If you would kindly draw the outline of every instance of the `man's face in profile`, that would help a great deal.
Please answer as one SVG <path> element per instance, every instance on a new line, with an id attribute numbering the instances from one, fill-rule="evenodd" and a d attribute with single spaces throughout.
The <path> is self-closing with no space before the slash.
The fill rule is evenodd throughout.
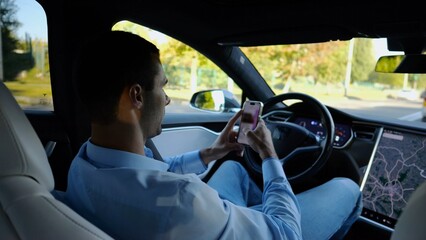
<path id="1" fill-rule="evenodd" d="M 158 71 L 153 80 L 153 90 L 144 91 L 143 97 L 144 101 L 144 106 L 142 110 L 142 114 L 141 123 L 143 125 L 143 129 L 145 133 L 148 137 L 153 137 L 158 135 L 162 132 L 161 124 L 165 114 L 165 107 L 170 103 L 170 99 L 167 95 L 164 90 L 165 85 L 168 83 L 168 79 L 166 77 L 163 69 L 160 62 L 158 60 Z"/>

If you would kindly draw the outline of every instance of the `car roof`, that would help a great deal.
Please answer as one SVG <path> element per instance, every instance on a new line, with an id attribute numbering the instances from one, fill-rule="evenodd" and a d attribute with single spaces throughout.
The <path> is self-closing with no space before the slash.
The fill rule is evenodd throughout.
<path id="1" fill-rule="evenodd" d="M 248 0 L 169 1 L 135 0 L 111 0 L 107 1 L 97 0 L 92 1 L 82 0 L 75 0 L 66 2 L 71 13 L 80 18 L 91 18 L 95 17 L 110 25 L 116 21 L 125 19 L 133 21 L 162 32 L 186 43 L 205 43 L 225 45 L 262 45 L 278 43 L 286 44 L 324 42 L 332 40 L 346 40 L 356 37 L 366 37 L 370 38 L 389 37 L 394 39 L 405 38 L 416 39 L 423 42 L 426 34 L 426 15 L 421 7 L 412 0 L 400 1 L 354 1 L 350 2 L 334 1 L 312 1 L 300 0 L 296 1 Z M 38 0 L 43 5 L 55 4 L 55 1 L 45 0 Z"/>

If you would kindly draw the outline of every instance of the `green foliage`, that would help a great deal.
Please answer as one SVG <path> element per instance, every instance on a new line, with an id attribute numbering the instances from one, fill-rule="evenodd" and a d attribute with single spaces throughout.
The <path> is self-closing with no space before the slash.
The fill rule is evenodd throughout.
<path id="1" fill-rule="evenodd" d="M 2 46 L 3 55 L 5 55 L 9 54 L 15 50 L 18 45 L 18 39 L 16 38 L 12 29 L 7 27 L 8 26 L 4 25 L 1 28 Z"/>
<path id="2" fill-rule="evenodd" d="M 23 53 L 9 52 L 11 53 L 4 54 L 4 81 L 15 81 L 18 76 L 18 74 L 25 70 L 28 70 L 34 67 L 34 59 L 31 52 L 27 53 Z"/>
<path id="3" fill-rule="evenodd" d="M 2 42 L 2 46 L 4 77 L 4 81 L 16 81 L 19 74 L 23 71 L 28 71 L 34 67 L 36 63 L 40 63 L 44 66 L 41 68 L 47 68 L 48 71 L 47 51 L 41 52 L 37 62 L 34 58 L 34 54 L 38 52 L 33 52 L 33 43 L 36 46 L 45 46 L 46 43 L 39 41 L 31 42 L 30 38 L 25 39 L 25 41 L 21 41 L 16 37 L 15 33 L 18 27 L 21 25 L 16 18 L 16 13 L 18 9 L 15 0 L 0 0 L 0 21 Z"/>
<path id="4" fill-rule="evenodd" d="M 403 86 L 404 76 L 404 74 L 397 74 L 391 73 L 393 74 L 383 73 L 373 72 L 375 71 L 369 73 L 369 81 L 377 83 L 379 83 L 390 86 L 400 88 Z"/>
<path id="5" fill-rule="evenodd" d="M 426 89 L 426 75 L 418 75 L 417 74 L 418 78 L 415 82 L 417 83 L 415 83 L 417 87 L 417 89 Z"/>
<path id="6" fill-rule="evenodd" d="M 270 46 L 242 48 L 243 51 L 250 59 L 269 83 L 273 85 L 283 85 L 287 80 L 294 79 L 300 76 L 312 76 L 315 82 L 340 82 L 344 78 L 344 74 L 347 52 L 346 44 L 342 42 L 338 42 L 334 46 L 326 43 L 317 44 L 295 45 L 286 45 Z"/>
<path id="7" fill-rule="evenodd" d="M 11 81 L 5 82 L 6 85 L 11 91 L 20 105 L 23 107 L 34 107 L 34 106 L 51 109 L 52 107 L 52 95 L 50 79 L 50 73 L 42 74 L 37 68 L 33 68 L 28 71 L 22 71 L 18 76 L 15 81 Z"/>
<path id="8" fill-rule="evenodd" d="M 0 0 L 0 22 L 2 26 L 3 27 L 8 29 L 11 31 L 16 30 L 20 25 L 20 24 L 17 20 L 15 15 L 18 9 L 17 5 L 15 4 L 15 0 Z"/>
<path id="9" fill-rule="evenodd" d="M 195 70 L 197 78 L 197 85 L 206 88 L 215 88 L 219 86 L 221 88 L 226 88 L 228 78 L 227 75 L 203 55 L 193 49 L 187 45 L 181 42 L 160 33 L 131 22 L 129 21 L 120 21 L 113 26 L 112 30 L 119 30 L 131 32 L 144 38 L 155 44 L 160 50 L 160 58 L 169 81 L 168 88 L 173 89 L 178 89 L 187 87 L 191 78 L 191 70 Z"/>
<path id="10" fill-rule="evenodd" d="M 326 43 L 318 44 L 320 48 L 316 50 L 323 52 L 314 59 L 310 63 L 317 66 L 313 69 L 317 72 L 316 78 L 316 82 L 325 84 L 332 83 L 332 84 L 339 83 L 343 81 L 345 77 L 346 66 L 347 61 L 348 47 L 347 43 L 341 42 L 334 42 L 336 43 L 334 47 Z M 310 75 L 315 76 L 313 71 Z M 324 44 L 326 46 L 320 46 Z"/>
<path id="11" fill-rule="evenodd" d="M 14 0 L 0 0 L 0 26 L 1 30 L 2 46 L 3 62 L 4 76 L 5 80 L 13 80 L 19 72 L 27 66 L 30 66 L 32 63 L 30 58 L 26 55 L 22 55 L 15 52 L 19 43 L 19 42 L 15 34 L 16 29 L 20 26 L 20 24 L 15 15 L 16 15 L 17 7 Z"/>
<path id="12" fill-rule="evenodd" d="M 266 80 L 270 84 L 274 85 L 277 80 L 275 79 L 280 79 L 287 76 L 289 73 L 286 68 L 279 68 L 278 64 L 284 65 L 286 64 L 282 64 L 285 60 L 285 63 L 288 64 L 287 59 L 276 54 L 282 52 L 282 47 L 276 46 L 266 48 L 264 47 L 258 47 L 242 48 L 242 50 L 246 55 L 250 57 L 250 62 L 251 60 L 256 67 L 258 64 L 262 64 L 262 68 L 258 69 L 260 73 Z M 281 71 L 275 71 L 275 69 L 279 69 Z M 281 80 L 278 82 L 283 82 Z"/>
<path id="13" fill-rule="evenodd" d="M 373 47 L 371 39 L 356 39 L 354 45 L 354 51 L 352 69 L 351 74 L 351 78 L 352 82 L 359 81 L 368 81 L 369 74 L 374 71 L 375 61 L 373 53 Z"/>
<path id="14" fill-rule="evenodd" d="M 348 63 L 349 41 L 332 41 L 323 43 L 250 47 L 241 47 L 242 51 L 247 55 L 270 86 L 281 91 L 288 85 L 293 89 L 290 83 L 303 81 L 314 86 L 326 86 L 326 90 L 332 86 L 341 87 L 344 82 Z M 195 71 L 199 88 L 226 88 L 228 80 L 227 75 L 203 55 L 181 42 L 139 25 L 124 20 L 115 25 L 113 29 L 119 29 L 133 32 L 149 40 L 158 46 L 161 52 L 161 60 L 169 80 L 169 89 L 182 89 L 190 85 L 191 75 Z M 355 39 L 352 59 L 351 78 L 351 84 L 361 82 L 382 84 L 389 87 L 401 88 L 404 80 L 404 74 L 383 74 L 374 72 L 375 62 L 372 39 Z M 416 80 L 411 74 L 408 80 L 410 86 L 420 88 L 426 85 L 426 77 L 418 76 Z M 389 62 L 389 68 L 394 63 Z"/>
<path id="15" fill-rule="evenodd" d="M 0 21 L 1 33 L 3 48 L 3 54 L 13 52 L 11 51 L 15 50 L 18 43 L 18 40 L 14 34 L 16 30 L 20 25 L 19 21 L 16 18 L 17 7 L 14 0 L 0 0 Z"/>

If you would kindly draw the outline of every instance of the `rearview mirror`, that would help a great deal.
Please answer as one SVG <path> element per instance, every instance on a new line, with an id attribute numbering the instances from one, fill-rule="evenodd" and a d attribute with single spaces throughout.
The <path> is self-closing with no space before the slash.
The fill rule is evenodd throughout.
<path id="1" fill-rule="evenodd" d="M 190 101 L 190 106 L 197 109 L 214 112 L 236 112 L 240 109 L 240 105 L 232 93 L 226 90 L 220 89 L 215 89 L 213 90 L 207 90 L 194 93 Z"/>
<path id="2" fill-rule="evenodd" d="M 385 73 L 426 73 L 426 55 L 420 54 L 410 54 L 406 55 L 400 55 L 386 56 L 380 57 L 376 64 L 375 71 Z"/>

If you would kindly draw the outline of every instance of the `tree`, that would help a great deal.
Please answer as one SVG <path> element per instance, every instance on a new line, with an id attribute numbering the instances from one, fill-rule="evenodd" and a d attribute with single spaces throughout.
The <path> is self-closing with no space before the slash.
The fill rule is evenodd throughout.
<path id="1" fill-rule="evenodd" d="M 177 40 L 156 31 L 134 23 L 129 21 L 121 21 L 114 25 L 113 30 L 120 30 L 134 33 L 148 40 L 154 44 L 159 48 L 161 53 L 160 56 L 165 72 L 169 79 L 169 83 L 168 86 L 172 88 L 181 88 L 187 86 L 194 73 L 196 73 L 197 80 L 197 84 L 206 88 L 219 86 L 226 89 L 228 79 L 227 75 L 208 59 L 204 56 L 187 45 Z"/>
<path id="2" fill-rule="evenodd" d="M 393 88 L 401 88 L 403 85 L 404 78 L 404 74 L 387 73 L 383 73 L 372 71 L 369 75 L 369 81 L 376 83 L 380 83 L 386 85 L 387 85 Z"/>
<path id="3" fill-rule="evenodd" d="M 417 88 L 420 89 L 426 89 L 426 75 L 417 75 L 419 76 L 417 82 Z"/>
<path id="4" fill-rule="evenodd" d="M 351 78 L 352 82 L 359 81 L 367 81 L 370 73 L 374 70 L 375 62 L 372 41 L 369 39 L 365 39 L 361 38 L 356 40 L 354 50 L 353 64 L 353 68 L 351 74 Z"/>
<path id="5" fill-rule="evenodd" d="M 0 0 L 0 20 L 1 32 L 3 48 L 3 54 L 9 53 L 16 49 L 19 40 L 15 37 L 14 33 L 20 25 L 19 21 L 17 20 L 15 15 L 18 9 L 16 5 L 14 0 Z"/>
<path id="6" fill-rule="evenodd" d="M 243 47 L 242 50 L 250 59 L 257 68 L 260 73 L 271 86 L 281 88 L 286 85 L 287 87 L 294 78 L 302 74 L 303 69 L 302 67 L 303 63 L 301 60 L 308 52 L 304 45 L 295 44 L 297 45 L 278 45 L 272 46 L 250 47 Z"/>
<path id="7" fill-rule="evenodd" d="M 23 53 L 19 53 L 15 50 L 20 46 L 19 40 L 16 36 L 15 33 L 17 29 L 21 24 L 16 18 L 16 13 L 18 9 L 17 5 L 15 4 L 15 0 L 0 0 L 0 20 L 2 43 L 3 64 L 4 74 L 4 81 L 15 80 L 16 77 L 21 71 L 31 69 L 34 65 L 34 59 L 31 51 Z"/>
<path id="8" fill-rule="evenodd" d="M 315 44 L 311 44 L 307 45 L 309 54 L 303 59 L 305 71 L 305 75 L 313 76 L 316 84 L 317 83 L 327 84 L 332 83 L 340 83 L 344 79 L 347 59 L 348 49 L 346 42 L 335 41 L 333 42 L 328 42 Z"/>

